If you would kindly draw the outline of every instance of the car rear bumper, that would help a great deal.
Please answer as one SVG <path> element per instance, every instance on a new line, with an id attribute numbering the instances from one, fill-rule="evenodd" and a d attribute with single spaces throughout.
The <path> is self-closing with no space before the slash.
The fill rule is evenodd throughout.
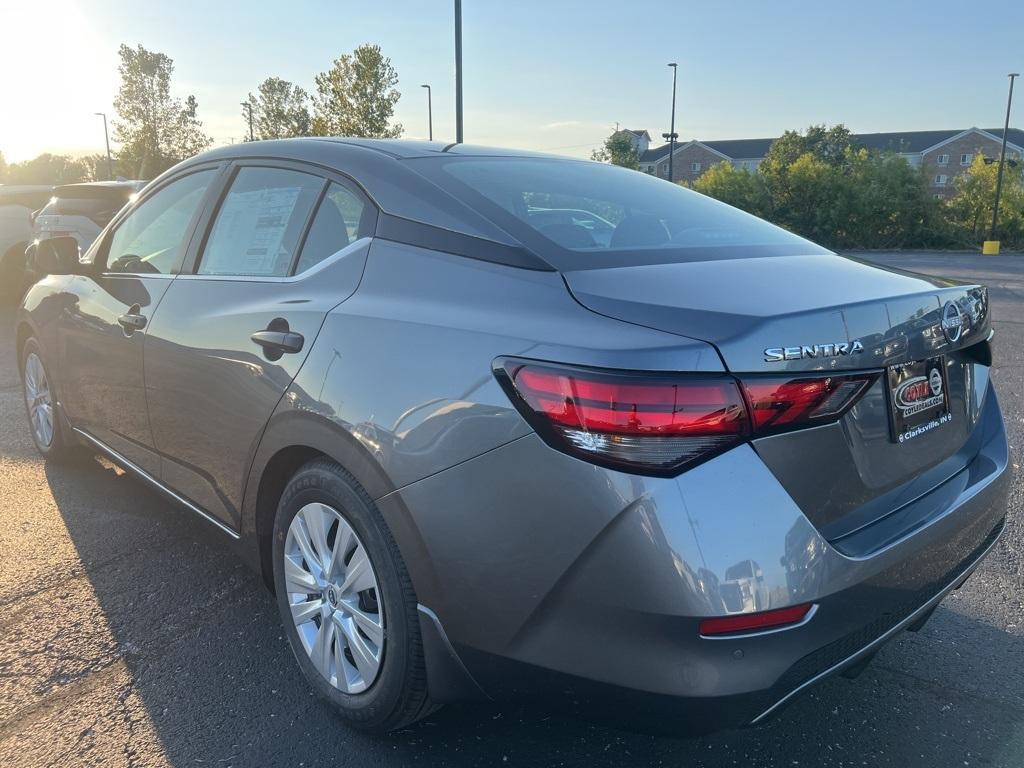
<path id="1" fill-rule="evenodd" d="M 492 697 L 540 697 L 549 703 L 557 696 L 622 721 L 627 713 L 650 724 L 665 716 L 674 731 L 697 731 L 763 721 L 811 684 L 857 664 L 902 629 L 915 623 L 968 576 L 998 539 L 1005 514 L 1008 448 L 995 393 L 989 388 L 984 417 L 978 422 L 987 439 L 971 467 L 898 512 L 901 526 L 916 513 L 921 525 L 894 542 L 880 520 L 879 549 L 859 558 L 845 555 L 821 537 L 749 446 L 742 446 L 673 479 L 642 478 L 597 468 L 555 452 L 531 435 L 387 496 L 379 502 L 399 540 L 420 599 L 435 615 L 453 650 L 476 682 Z M 728 638 L 703 638 L 697 630 L 702 617 L 765 610 L 812 602 L 815 615 L 798 626 Z"/>

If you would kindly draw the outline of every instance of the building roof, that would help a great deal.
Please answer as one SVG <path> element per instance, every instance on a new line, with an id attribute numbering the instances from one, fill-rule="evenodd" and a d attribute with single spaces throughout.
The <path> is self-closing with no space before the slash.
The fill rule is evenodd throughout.
<path id="1" fill-rule="evenodd" d="M 914 131 L 854 134 L 853 138 L 866 148 L 872 150 L 911 153 L 918 153 L 951 139 L 970 129 L 951 129 L 947 130 Z M 764 157 L 775 138 L 761 139 L 742 139 L 698 142 L 716 151 L 735 159 L 751 159 Z M 668 154 L 668 143 L 645 151 L 640 158 L 640 162 L 656 162 Z M 1007 133 L 1007 141 L 1024 148 L 1024 130 L 1012 128 Z M 1003 130 L 999 129 L 980 129 L 1001 139 Z M 680 147 L 690 142 L 676 142 L 676 148 Z"/>

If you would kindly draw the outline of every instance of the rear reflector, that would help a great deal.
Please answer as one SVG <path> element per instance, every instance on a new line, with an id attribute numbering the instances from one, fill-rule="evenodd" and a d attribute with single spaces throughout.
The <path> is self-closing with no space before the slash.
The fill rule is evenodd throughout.
<path id="1" fill-rule="evenodd" d="M 713 636 L 758 631 L 800 623 L 812 608 L 812 604 L 808 603 L 775 610 L 710 618 L 700 621 L 699 632 L 702 636 Z"/>
<path id="2" fill-rule="evenodd" d="M 576 367 L 507 358 L 496 362 L 495 373 L 512 400 L 541 437 L 553 447 L 593 463 L 651 474 L 670 475 L 756 436 L 836 420 L 848 409 L 879 374 L 817 375 L 802 374 L 799 378 L 763 377 L 736 378 L 729 375 L 642 373 Z"/>

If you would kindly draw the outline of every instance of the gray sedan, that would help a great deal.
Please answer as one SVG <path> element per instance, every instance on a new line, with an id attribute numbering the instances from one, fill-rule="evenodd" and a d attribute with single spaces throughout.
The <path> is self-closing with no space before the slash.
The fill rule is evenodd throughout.
<path id="1" fill-rule="evenodd" d="M 1003 531 L 1008 445 L 992 382 L 989 303 L 986 288 L 884 269 L 839 256 L 749 215 L 645 174 L 593 163 L 460 145 L 345 139 L 305 139 L 232 145 L 187 160 L 147 186 L 80 258 L 73 238 L 41 243 L 36 263 L 48 274 L 26 295 L 17 320 L 17 343 L 30 427 L 40 453 L 55 460 L 80 446 L 100 452 L 210 523 L 212 534 L 227 536 L 273 590 L 301 674 L 352 726 L 380 732 L 411 723 L 446 701 L 516 696 L 577 706 L 632 726 L 690 732 L 765 721 L 805 688 L 834 673 L 854 674 L 897 632 L 919 628 L 943 597 L 966 580 Z"/>

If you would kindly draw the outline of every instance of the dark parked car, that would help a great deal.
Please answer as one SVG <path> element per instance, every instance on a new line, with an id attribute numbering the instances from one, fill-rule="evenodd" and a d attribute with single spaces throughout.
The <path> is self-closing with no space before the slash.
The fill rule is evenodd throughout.
<path id="1" fill-rule="evenodd" d="M 619 721 L 646 725 L 666 711 L 678 732 L 762 722 L 800 692 L 830 674 L 856 669 L 899 630 L 918 628 L 944 596 L 967 578 L 1001 535 L 1005 513 L 1007 442 L 991 375 L 990 320 L 986 288 L 877 268 L 842 257 L 742 212 L 645 174 L 594 163 L 457 145 L 329 139 L 234 144 L 185 161 L 148 186 L 79 259 L 76 241 L 60 237 L 40 244 L 39 261 L 49 275 L 29 290 L 17 321 L 17 344 L 33 438 L 44 457 L 56 457 L 77 442 L 103 453 L 226 535 L 273 589 L 301 674 L 355 726 L 376 731 L 401 727 L 451 699 L 524 696 L 610 707 Z"/>

